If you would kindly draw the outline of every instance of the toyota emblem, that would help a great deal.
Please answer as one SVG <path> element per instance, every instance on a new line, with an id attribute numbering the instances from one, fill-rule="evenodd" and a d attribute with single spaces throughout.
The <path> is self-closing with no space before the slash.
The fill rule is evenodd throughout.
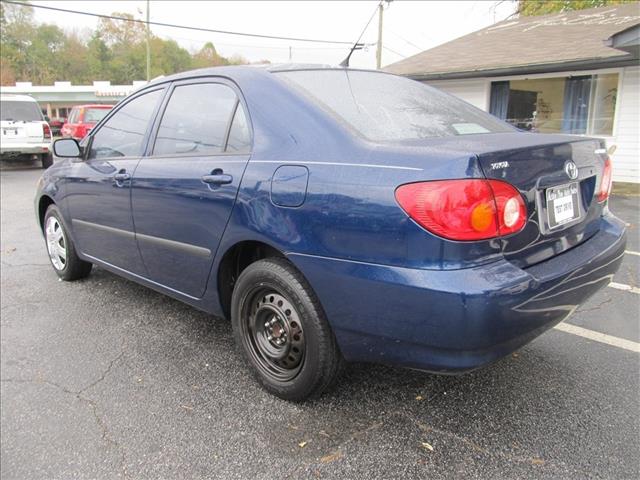
<path id="1" fill-rule="evenodd" d="M 578 168 L 574 162 L 572 161 L 567 161 L 565 165 L 564 169 L 569 178 L 573 180 L 577 178 L 578 176 Z"/>

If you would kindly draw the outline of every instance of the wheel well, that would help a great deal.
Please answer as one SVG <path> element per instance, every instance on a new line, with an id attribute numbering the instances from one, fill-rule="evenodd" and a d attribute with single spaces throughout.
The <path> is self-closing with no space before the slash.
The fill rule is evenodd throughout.
<path id="1" fill-rule="evenodd" d="M 218 291 L 221 304 L 224 313 L 227 318 L 230 318 L 232 292 L 235 284 L 239 276 L 245 268 L 256 261 L 266 258 L 273 257 L 279 257 L 284 258 L 284 254 L 276 249 L 264 243 L 256 241 L 245 241 L 236 244 L 226 252 L 222 260 L 218 269 Z"/>
<path id="2" fill-rule="evenodd" d="M 47 210 L 49 206 L 55 203 L 51 197 L 44 195 L 39 199 L 38 210 L 38 216 L 40 225 L 42 230 L 44 227 L 44 218 Z"/>

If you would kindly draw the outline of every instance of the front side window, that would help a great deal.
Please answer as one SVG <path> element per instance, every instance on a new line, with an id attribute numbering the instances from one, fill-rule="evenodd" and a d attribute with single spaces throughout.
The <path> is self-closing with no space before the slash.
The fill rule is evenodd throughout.
<path id="1" fill-rule="evenodd" d="M 276 74 L 301 91 L 339 120 L 351 127 L 366 138 L 375 141 L 400 141 L 426 138 L 513 131 L 512 127 L 461 100 L 418 82 L 401 77 L 375 72 L 340 70 L 283 71 Z"/>
<path id="2" fill-rule="evenodd" d="M 84 123 L 97 123 L 105 117 L 109 113 L 110 109 L 100 108 L 89 108 L 84 110 Z"/>
<path id="3" fill-rule="evenodd" d="M 612 136 L 617 93 L 618 73 L 517 80 L 493 82 L 491 88 L 490 113 L 521 129 L 543 133 L 561 133 Z"/>
<path id="4" fill-rule="evenodd" d="M 174 90 L 168 103 L 160 124 L 153 152 L 155 156 L 180 154 L 193 155 L 203 155 L 219 153 L 224 150 L 227 129 L 237 101 L 237 97 L 234 91 L 226 85 L 214 83 L 203 83 L 177 86 Z"/>
<path id="5" fill-rule="evenodd" d="M 141 155 L 143 146 L 142 142 L 155 108 L 162 95 L 163 90 L 157 90 L 141 95 L 130 101 L 117 111 L 93 136 L 88 158 L 125 157 Z"/>

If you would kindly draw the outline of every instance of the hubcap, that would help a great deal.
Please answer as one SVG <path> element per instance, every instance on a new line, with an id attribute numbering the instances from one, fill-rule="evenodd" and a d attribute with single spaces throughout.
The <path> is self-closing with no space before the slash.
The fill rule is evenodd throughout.
<path id="1" fill-rule="evenodd" d="M 48 218 L 45 227 L 45 235 L 48 251 L 52 264 L 56 270 L 64 270 L 67 261 L 66 240 L 62 227 L 57 218 L 52 216 Z"/>
<path id="2" fill-rule="evenodd" d="M 242 316 L 243 320 L 242 324 L 250 353 L 259 369 L 264 373 L 273 378 L 280 381 L 287 381 L 293 379 L 300 371 L 304 362 L 305 350 L 305 342 L 300 316 L 289 300 L 275 290 L 262 288 L 250 295 Z"/>

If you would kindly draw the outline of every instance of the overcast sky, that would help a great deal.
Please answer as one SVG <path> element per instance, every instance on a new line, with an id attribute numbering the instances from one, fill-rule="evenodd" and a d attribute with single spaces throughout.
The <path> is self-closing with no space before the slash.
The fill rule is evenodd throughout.
<path id="1" fill-rule="evenodd" d="M 150 1 L 151 21 L 242 32 L 354 42 L 375 10 L 378 1 L 281 1 L 161 1 Z M 386 65 L 485 27 L 506 18 L 515 11 L 515 2 L 511 0 L 443 1 L 406 1 L 396 0 L 385 7 L 382 64 Z M 292 62 L 337 64 L 345 57 L 349 47 L 342 45 L 330 45 L 235 36 L 152 26 L 153 33 L 161 37 L 173 39 L 190 51 L 198 51 L 205 42 L 212 41 L 221 55 L 230 56 L 237 53 L 252 61 L 267 59 L 274 63 L 289 62 L 289 47 L 292 47 Z M 117 12 L 127 12 L 142 20 L 146 14 L 146 1 L 86 1 L 31 1 L 35 5 L 45 5 L 102 14 Z M 56 12 L 35 8 L 36 21 L 54 23 L 66 29 L 86 30 L 95 28 L 99 19 L 93 17 Z M 364 51 L 354 52 L 351 65 L 356 67 L 375 68 L 375 45 Z M 364 43 L 376 43 L 378 19 L 376 15 L 363 36 Z"/>

